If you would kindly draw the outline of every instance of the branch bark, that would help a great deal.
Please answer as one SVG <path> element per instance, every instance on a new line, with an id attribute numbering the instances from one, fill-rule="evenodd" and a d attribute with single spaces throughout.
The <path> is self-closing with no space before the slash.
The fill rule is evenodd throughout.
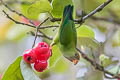
<path id="1" fill-rule="evenodd" d="M 37 38 L 37 34 L 39 30 L 39 29 L 41 26 L 42 25 L 49 19 L 49 17 L 47 18 L 36 27 L 36 30 L 34 42 L 32 46 L 33 49 L 34 46 Z"/>
<path id="2" fill-rule="evenodd" d="M 104 7 L 106 7 L 111 1 L 112 3 L 112 0 L 108 0 L 99 6 L 94 10 L 85 16 L 80 19 L 74 21 L 80 23 L 81 24 L 87 19 L 92 16 L 98 12 L 102 11 Z"/>
<path id="3" fill-rule="evenodd" d="M 86 60 L 97 70 L 102 71 L 102 72 L 111 76 L 113 77 L 111 78 L 118 78 L 116 79 L 120 78 L 120 76 L 112 73 L 104 69 L 103 66 L 102 66 L 94 61 L 95 60 L 90 59 L 85 53 L 80 50 L 81 49 L 76 48 L 76 50 L 80 53 L 82 57 Z"/>

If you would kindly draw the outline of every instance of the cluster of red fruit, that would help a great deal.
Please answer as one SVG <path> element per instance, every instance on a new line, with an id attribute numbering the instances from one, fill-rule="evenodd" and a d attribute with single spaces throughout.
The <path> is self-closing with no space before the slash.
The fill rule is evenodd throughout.
<path id="1" fill-rule="evenodd" d="M 47 61 L 51 55 L 51 49 L 48 44 L 44 42 L 41 42 L 37 44 L 34 48 L 30 49 L 24 51 L 24 53 L 23 57 L 24 61 L 30 64 L 34 63 L 34 67 L 36 71 L 40 72 L 44 72 L 42 71 L 46 69 L 48 64 Z"/>

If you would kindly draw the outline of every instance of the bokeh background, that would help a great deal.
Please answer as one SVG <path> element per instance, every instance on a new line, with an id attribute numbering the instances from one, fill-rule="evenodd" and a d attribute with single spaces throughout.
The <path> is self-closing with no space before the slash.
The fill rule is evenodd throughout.
<path id="1" fill-rule="evenodd" d="M 35 29 L 27 26 L 23 25 L 16 24 L 7 18 L 6 15 L 1 11 L 4 10 L 12 17 L 16 20 L 18 21 L 25 22 L 25 20 L 21 17 L 10 11 L 4 6 L 0 3 L 0 75 L 2 75 L 7 68 L 18 56 L 22 55 L 24 50 L 32 48 L 33 43 L 34 39 L 34 36 L 29 33 L 31 31 L 35 31 Z M 84 23 L 92 28 L 95 34 L 95 39 L 99 42 L 104 42 L 103 47 L 103 53 L 110 58 L 111 58 L 112 61 L 116 61 L 117 63 L 107 68 L 108 69 L 112 70 L 113 72 L 117 72 L 119 66 L 120 54 L 120 1 L 118 0 L 113 0 L 113 1 L 100 12 L 99 12 L 92 17 L 90 18 Z M 75 66 L 70 62 L 63 57 L 62 57 L 55 66 L 51 69 L 49 69 L 43 73 L 38 73 L 39 76 L 44 80 L 90 80 L 111 80 L 109 79 L 104 78 L 102 73 L 98 71 L 93 69 L 92 66 L 89 65 L 89 63 L 80 62 Z M 80 18 L 81 16 L 81 12 L 84 11 L 85 13 L 86 14 L 90 12 L 100 5 L 101 4 L 107 0 L 73 0 L 74 2 L 76 13 L 76 18 Z M 21 13 L 22 13 L 22 8 L 24 7 L 21 7 L 22 3 L 22 1 L 20 0 L 2 0 L 13 9 Z M 54 28 L 50 28 L 50 29 L 41 30 L 45 33 L 50 37 L 53 37 L 57 31 L 57 29 Z M 42 22 L 48 15 L 49 14 L 43 14 L 43 13 L 39 15 L 38 22 Z M 36 43 L 40 42 L 41 41 L 45 41 L 49 43 L 52 41 L 42 37 L 38 37 Z M 60 23 L 54 22 L 56 23 L 52 23 L 49 21 L 44 25 L 48 25 L 50 24 L 55 25 Z M 50 0 L 49 0 L 50 2 L 52 1 Z M 56 30 L 54 31 L 53 31 L 54 29 Z"/>

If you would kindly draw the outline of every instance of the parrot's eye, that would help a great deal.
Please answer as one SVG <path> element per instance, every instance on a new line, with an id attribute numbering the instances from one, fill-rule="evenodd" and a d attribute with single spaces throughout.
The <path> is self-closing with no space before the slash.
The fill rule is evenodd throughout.
<path id="1" fill-rule="evenodd" d="M 75 53 L 75 56 L 78 60 L 80 57 L 78 53 Z"/>

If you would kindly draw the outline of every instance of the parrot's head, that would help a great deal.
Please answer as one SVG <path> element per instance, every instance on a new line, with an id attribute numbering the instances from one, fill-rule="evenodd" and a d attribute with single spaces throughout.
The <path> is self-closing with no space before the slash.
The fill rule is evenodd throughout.
<path id="1" fill-rule="evenodd" d="M 79 53 L 75 53 L 75 55 L 70 57 L 66 57 L 67 59 L 74 63 L 75 66 L 79 61 L 80 57 Z"/>

